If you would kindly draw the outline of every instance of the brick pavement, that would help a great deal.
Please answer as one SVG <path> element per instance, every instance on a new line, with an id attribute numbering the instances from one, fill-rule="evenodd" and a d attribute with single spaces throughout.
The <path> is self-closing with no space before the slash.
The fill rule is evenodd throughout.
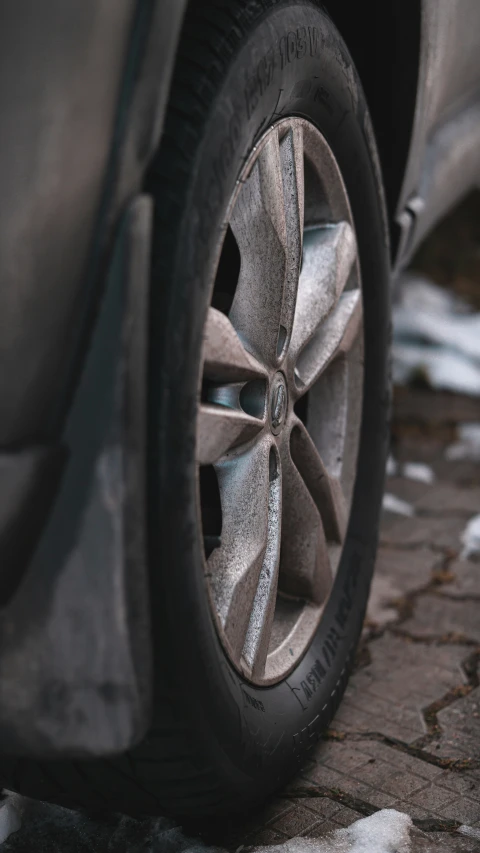
<path id="1" fill-rule="evenodd" d="M 388 478 L 387 490 L 416 507 L 412 518 L 384 513 L 374 586 L 357 665 L 335 719 L 324 739 L 313 749 L 308 764 L 282 794 L 272 800 L 265 809 L 220 842 L 230 847 L 280 843 L 295 836 L 320 837 L 377 809 L 391 807 L 409 813 L 415 822 L 414 851 L 480 851 L 480 688 L 477 668 L 480 660 L 480 562 L 460 558 L 460 535 L 470 517 L 480 512 L 480 464 L 445 461 L 443 448 L 455 438 L 455 418 L 472 409 L 480 421 L 479 405 L 442 394 L 443 408 L 437 402 L 433 410 L 423 392 L 415 392 L 409 402 L 407 392 L 401 392 L 400 421 L 394 423 L 395 453 L 400 460 L 428 462 L 438 477 L 431 485 L 397 477 Z M 479 830 L 478 839 L 465 837 L 453 830 L 463 823 Z M 430 423 L 421 422 L 428 411 Z"/>
<path id="2" fill-rule="evenodd" d="M 446 461 L 443 448 L 455 438 L 455 420 L 467 416 L 480 421 L 480 403 L 462 398 L 401 390 L 393 427 L 395 454 L 400 461 L 426 461 L 434 469 L 437 480 L 432 486 L 396 476 L 389 478 L 386 490 L 416 507 L 412 518 L 384 513 L 374 582 L 356 667 L 330 730 L 314 748 L 298 776 L 258 812 L 223 827 L 214 820 L 202 835 L 204 841 L 232 852 L 238 848 L 281 843 L 296 837 L 321 838 L 381 808 L 394 808 L 409 814 L 415 822 L 411 853 L 480 853 L 480 686 L 478 672 L 480 657 L 480 562 L 461 558 L 460 535 L 470 517 L 480 511 L 480 463 Z M 32 801 L 22 830 L 9 838 L 4 849 L 22 853 L 26 850 L 116 850 L 136 849 L 185 850 L 191 842 L 166 819 L 138 821 L 120 816 L 105 822 Z M 465 823 L 478 838 L 458 834 L 457 828 Z M 183 827 L 183 833 L 196 833 L 193 828 Z"/>

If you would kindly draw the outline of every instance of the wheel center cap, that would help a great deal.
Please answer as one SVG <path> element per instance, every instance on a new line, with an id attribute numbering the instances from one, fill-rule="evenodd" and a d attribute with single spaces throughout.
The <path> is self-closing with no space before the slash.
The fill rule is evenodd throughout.
<path id="1" fill-rule="evenodd" d="M 280 432 L 284 424 L 286 418 L 288 399 L 286 383 L 283 374 L 277 373 L 272 383 L 270 395 L 270 423 L 272 432 L 276 435 Z"/>

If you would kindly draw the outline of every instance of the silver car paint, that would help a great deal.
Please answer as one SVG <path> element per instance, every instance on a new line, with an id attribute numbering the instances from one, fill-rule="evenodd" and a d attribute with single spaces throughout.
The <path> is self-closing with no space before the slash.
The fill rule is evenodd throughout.
<path id="1" fill-rule="evenodd" d="M 397 220 L 401 227 L 402 236 L 396 261 L 397 268 L 405 265 L 418 245 L 437 221 L 469 191 L 480 185 L 480 0 L 422 0 L 422 40 L 415 117 L 404 181 L 397 207 Z"/>

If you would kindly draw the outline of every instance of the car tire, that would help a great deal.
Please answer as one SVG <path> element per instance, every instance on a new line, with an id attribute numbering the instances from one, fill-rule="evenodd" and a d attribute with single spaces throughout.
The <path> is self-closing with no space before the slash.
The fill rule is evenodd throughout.
<path id="1" fill-rule="evenodd" d="M 208 0 L 201 4 L 191 3 L 184 22 L 162 143 L 145 179 L 145 191 L 153 197 L 155 209 L 151 271 L 149 445 L 149 517 L 151 593 L 155 670 L 153 724 L 146 738 L 130 754 L 108 760 L 64 762 L 2 761 L 2 785 L 30 796 L 97 811 L 101 808 L 135 814 L 158 813 L 195 817 L 245 810 L 265 798 L 296 771 L 333 718 L 347 683 L 363 622 L 376 551 L 388 438 L 389 246 L 380 170 L 365 98 L 348 50 L 330 18 L 315 0 Z M 212 611 L 212 601 L 207 589 L 198 502 L 196 447 L 198 400 L 206 320 L 231 202 L 247 163 L 272 127 L 295 120 L 317 129 L 335 158 L 348 201 L 357 248 L 363 300 L 363 396 L 358 454 L 347 530 L 336 575 L 320 619 L 293 667 L 264 683 L 234 663 Z"/>

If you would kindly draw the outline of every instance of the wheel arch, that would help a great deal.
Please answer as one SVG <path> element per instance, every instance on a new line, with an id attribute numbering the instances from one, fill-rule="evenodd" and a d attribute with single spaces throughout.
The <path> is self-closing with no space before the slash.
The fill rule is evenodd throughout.
<path id="1" fill-rule="evenodd" d="M 409 152 L 415 114 L 421 52 L 421 0 L 407 0 L 401 4 L 394 0 L 374 0 L 368 3 L 353 3 L 349 0 L 327 0 L 324 6 L 346 42 L 359 74 L 365 93 L 371 116 L 380 157 L 385 187 L 392 242 L 392 256 L 395 257 L 400 233 L 395 218 Z"/>

